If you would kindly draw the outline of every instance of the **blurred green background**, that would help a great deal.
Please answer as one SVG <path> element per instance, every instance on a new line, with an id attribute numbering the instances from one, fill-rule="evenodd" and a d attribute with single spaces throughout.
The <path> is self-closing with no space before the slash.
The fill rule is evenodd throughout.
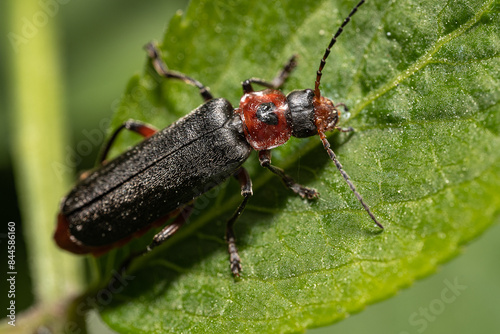
<path id="1" fill-rule="evenodd" d="M 107 1 L 87 0 L 83 1 L 67 1 L 59 6 L 58 13 L 52 19 L 56 25 L 62 71 L 65 119 L 69 137 L 66 148 L 71 149 L 86 138 L 84 133 L 100 128 L 100 124 L 110 118 L 114 103 L 119 98 L 131 76 L 142 70 L 145 58 L 142 46 L 151 39 L 160 39 L 168 21 L 176 10 L 186 8 L 187 0 L 152 0 L 145 3 L 131 0 L 111 0 Z M 391 299 L 369 307 L 365 311 L 333 326 L 308 331 L 312 333 L 443 333 L 485 333 L 496 332 L 500 326 L 500 263 L 498 259 L 500 252 L 500 225 L 497 223 L 474 243 L 464 248 L 464 254 L 442 266 L 438 273 L 415 283 L 413 287 L 403 291 Z M 24 195 L 16 192 L 12 167 L 12 129 L 9 122 L 13 108 L 12 70 L 8 67 L 15 55 L 7 37 L 10 23 L 23 18 L 6 17 L 8 2 L 2 1 L 0 5 L 0 28 L 2 39 L 0 46 L 0 161 L 0 180 L 2 187 L 0 206 L 4 225 L 9 221 L 17 222 L 17 256 L 18 272 L 28 273 L 28 260 L 21 236 L 22 222 L 18 206 L 18 197 Z M 18 312 L 29 307 L 33 301 L 32 285 L 28 275 L 18 275 L 16 297 Z M 456 282 L 466 287 L 453 302 L 444 303 L 442 294 L 448 283 Z M 95 146 L 93 152 L 82 156 L 82 160 L 77 165 L 78 172 L 93 167 L 99 146 Z M 7 256 L 3 233 L 0 237 L 1 254 L 5 264 Z M 3 278 L 0 284 L 2 296 L 8 289 Z M 100 329 L 93 330 L 100 333 Z"/>

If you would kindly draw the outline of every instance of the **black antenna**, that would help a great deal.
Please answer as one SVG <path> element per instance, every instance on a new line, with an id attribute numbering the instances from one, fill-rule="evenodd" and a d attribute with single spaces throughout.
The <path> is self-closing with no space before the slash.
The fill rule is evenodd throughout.
<path id="1" fill-rule="evenodd" d="M 322 141 L 324 147 L 329 155 L 331 159 L 335 164 L 337 168 L 359 201 L 368 214 L 378 227 L 384 229 L 383 225 L 378 222 L 378 221 L 368 206 L 364 201 L 361 195 L 359 194 L 354 185 L 350 180 L 349 176 L 347 174 L 343 169 L 342 165 L 337 158 L 325 136 L 324 133 L 319 133 L 320 138 Z"/>
<path id="2" fill-rule="evenodd" d="M 335 44 L 336 40 L 343 31 L 343 29 L 349 22 L 352 16 L 356 13 L 358 8 L 365 2 L 365 0 L 361 0 L 351 11 L 349 15 L 345 19 L 344 21 L 335 34 L 332 38 L 321 60 L 319 68 L 317 72 L 317 75 L 315 83 L 315 98 L 319 98 L 321 95 L 319 88 L 323 68 L 330 53 L 332 46 Z"/>

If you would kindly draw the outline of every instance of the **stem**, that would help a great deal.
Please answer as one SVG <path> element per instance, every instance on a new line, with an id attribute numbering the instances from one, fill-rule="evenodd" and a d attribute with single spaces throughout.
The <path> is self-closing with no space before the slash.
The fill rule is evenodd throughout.
<path id="1" fill-rule="evenodd" d="M 63 86 L 60 70 L 59 52 L 55 32 L 56 19 L 39 6 L 39 0 L 11 0 L 8 7 L 9 19 L 9 31 L 11 71 L 13 86 L 12 112 L 10 119 L 12 134 L 11 150 L 22 218 L 22 222 L 30 264 L 30 268 L 36 302 L 41 306 L 55 303 L 82 290 L 82 261 L 76 257 L 64 253 L 56 247 L 52 239 L 60 199 L 69 188 L 70 167 L 65 162 L 63 147 L 68 144 L 62 107 Z M 46 21 L 38 21 L 45 14 Z"/>

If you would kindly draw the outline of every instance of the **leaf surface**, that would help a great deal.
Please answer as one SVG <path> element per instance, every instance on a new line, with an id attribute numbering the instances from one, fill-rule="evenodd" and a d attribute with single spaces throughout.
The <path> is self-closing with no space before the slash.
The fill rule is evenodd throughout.
<path id="1" fill-rule="evenodd" d="M 340 125 L 355 127 L 355 134 L 332 133 L 328 139 L 357 188 L 386 229 L 382 232 L 376 228 L 324 151 L 318 138 L 293 139 L 273 152 L 273 164 L 285 168 L 297 181 L 320 191 L 321 199 L 307 202 L 293 195 L 252 156 L 246 164 L 254 182 L 254 195 L 235 227 L 243 269 L 242 278 L 235 282 L 230 273 L 224 234 L 226 221 L 241 201 L 238 184 L 233 179 L 201 197 L 188 224 L 160 248 L 140 260 L 134 267 L 133 278 L 102 312 L 103 318 L 113 329 L 123 333 L 238 332 L 294 332 L 335 322 L 373 302 L 389 297 L 415 280 L 434 271 L 438 265 L 458 253 L 461 246 L 486 229 L 500 213 L 500 157 L 500 60 L 500 6 L 498 1 L 367 1 L 353 18 L 333 48 L 322 78 L 322 93 L 349 106 L 350 112 L 344 113 Z M 164 59 L 171 68 L 189 75 L 208 85 L 215 97 L 225 97 L 237 107 L 241 93 L 240 81 L 252 77 L 271 79 L 292 54 L 299 54 L 299 65 L 285 85 L 285 90 L 312 88 L 318 64 L 331 35 L 356 3 L 349 1 L 287 1 L 259 2 L 235 1 L 229 2 L 193 1 L 185 15 L 178 14 L 171 20 L 162 45 Z M 131 79 L 113 122 L 113 129 L 127 118 L 143 120 L 162 128 L 201 104 L 197 89 L 173 80 L 158 80 L 147 64 L 144 73 Z M 142 249 L 151 239 L 151 234 L 103 258 L 99 264 L 108 270 L 133 249 Z M 135 135 L 122 135 L 114 154 L 139 140 Z"/>

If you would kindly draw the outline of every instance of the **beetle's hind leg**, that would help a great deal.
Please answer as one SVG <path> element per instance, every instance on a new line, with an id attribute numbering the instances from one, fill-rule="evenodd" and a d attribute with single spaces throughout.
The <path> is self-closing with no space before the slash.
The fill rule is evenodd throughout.
<path id="1" fill-rule="evenodd" d="M 124 261 L 120 267 L 120 272 L 123 272 L 127 270 L 133 260 L 143 255 L 149 253 L 153 249 L 163 243 L 176 233 L 187 221 L 193 210 L 194 204 L 190 204 L 181 209 L 179 213 L 172 223 L 166 226 L 158 233 L 153 237 L 153 241 L 148 246 L 145 250 L 131 255 Z"/>
<path id="2" fill-rule="evenodd" d="M 182 73 L 170 70 L 168 68 L 164 61 L 162 60 L 160 51 L 158 47 L 153 43 L 149 43 L 144 47 L 147 52 L 149 57 L 152 61 L 153 66 L 158 74 L 163 77 L 168 78 L 178 79 L 183 81 L 188 84 L 192 85 L 198 88 L 201 95 L 205 102 L 213 99 L 213 97 L 208 87 L 207 87 L 200 82 L 195 79 L 188 76 Z"/>
<path id="3" fill-rule="evenodd" d="M 273 89 L 278 89 L 282 86 L 293 70 L 297 65 L 296 58 L 297 60 L 297 55 L 293 55 L 283 67 L 276 77 L 270 82 L 257 78 L 252 78 L 245 80 L 242 84 L 243 89 L 244 93 L 249 93 L 254 91 L 252 85 L 253 84 L 257 84 L 261 86 Z"/>
<path id="4" fill-rule="evenodd" d="M 103 149 L 100 156 L 99 161 L 100 164 L 103 164 L 109 152 L 119 133 L 124 129 L 134 132 L 146 138 L 150 137 L 158 131 L 154 126 L 137 121 L 133 120 L 128 120 L 115 130 L 106 144 Z"/>
<path id="5" fill-rule="evenodd" d="M 231 271 L 234 276 L 239 276 L 241 271 L 242 271 L 241 262 L 236 245 L 236 240 L 233 228 L 235 222 L 240 215 L 243 211 L 249 198 L 253 194 L 252 187 L 252 183 L 249 175 L 247 171 L 241 166 L 234 174 L 235 178 L 239 181 L 241 189 L 241 194 L 244 198 L 233 215 L 228 221 L 226 227 L 226 240 L 228 244 L 228 249 L 230 260 L 230 265 Z"/>
<path id="6" fill-rule="evenodd" d="M 263 150 L 259 152 L 259 161 L 262 167 L 264 167 L 268 169 L 272 172 L 280 177 L 285 185 L 287 187 L 303 198 L 312 199 L 316 198 L 320 195 L 315 189 L 306 187 L 301 185 L 297 183 L 280 168 L 275 166 L 271 165 L 271 150 Z"/>
<path id="7" fill-rule="evenodd" d="M 150 137 L 158 131 L 154 126 L 133 120 L 128 120 L 115 130 L 101 151 L 100 155 L 98 160 L 100 165 L 104 165 L 108 154 L 119 133 L 124 129 L 126 129 L 141 135 L 146 138 Z M 80 181 L 85 179 L 93 170 L 88 170 L 81 173 L 79 177 Z"/>

